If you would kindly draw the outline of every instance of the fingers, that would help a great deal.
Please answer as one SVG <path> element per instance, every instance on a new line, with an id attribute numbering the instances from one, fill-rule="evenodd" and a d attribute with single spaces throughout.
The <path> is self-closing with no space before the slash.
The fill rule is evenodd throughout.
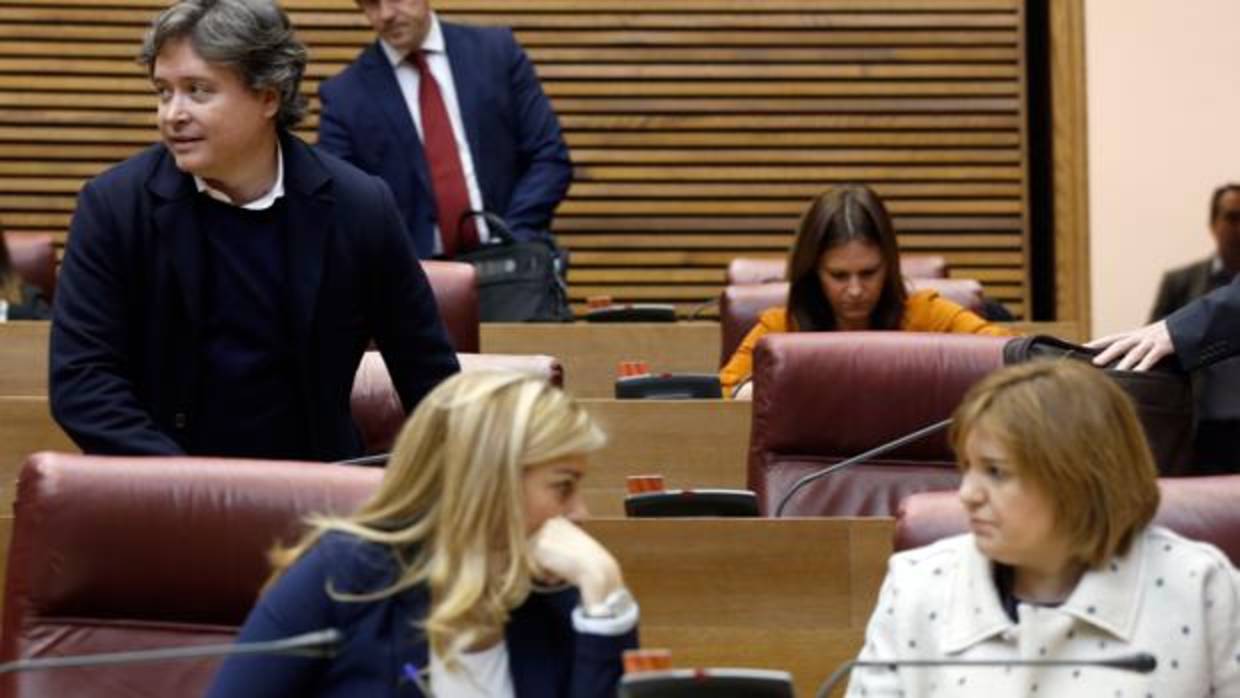
<path id="1" fill-rule="evenodd" d="M 1139 365 L 1148 354 L 1152 348 L 1151 343 L 1146 340 L 1139 340 L 1126 352 L 1115 368 L 1118 370 L 1132 370 L 1135 366 Z"/>
<path id="2" fill-rule="evenodd" d="M 1088 348 L 1103 348 L 1110 345 L 1119 339 L 1125 337 L 1129 333 L 1118 333 L 1109 335 L 1089 341 L 1084 346 Z"/>
<path id="3" fill-rule="evenodd" d="M 1097 340 L 1086 345 L 1093 348 L 1106 347 L 1103 351 L 1093 358 L 1092 363 L 1097 366 L 1105 366 L 1127 353 L 1139 343 L 1136 336 L 1130 333 L 1119 335 L 1113 335 Z"/>

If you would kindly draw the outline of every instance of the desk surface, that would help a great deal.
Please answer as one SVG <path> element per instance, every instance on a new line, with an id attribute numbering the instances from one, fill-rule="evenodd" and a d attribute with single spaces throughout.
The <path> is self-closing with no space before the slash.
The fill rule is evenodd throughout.
<path id="1" fill-rule="evenodd" d="M 643 647 L 671 649 L 674 667 L 740 666 L 791 671 L 799 696 L 809 696 L 837 665 L 856 656 L 863 642 L 864 631 L 891 553 L 892 519 L 679 519 L 591 520 L 584 525 L 619 559 L 626 581 L 641 605 L 641 640 Z"/>

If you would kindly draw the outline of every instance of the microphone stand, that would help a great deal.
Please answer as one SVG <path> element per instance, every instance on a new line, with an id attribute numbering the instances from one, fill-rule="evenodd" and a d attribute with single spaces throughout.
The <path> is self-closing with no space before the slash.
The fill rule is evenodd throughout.
<path id="1" fill-rule="evenodd" d="M 951 425 L 952 419 L 948 418 L 922 428 L 833 465 L 806 475 L 799 479 L 779 501 L 775 513 L 775 518 L 782 517 L 785 507 L 796 493 L 812 482 L 824 477 L 839 470 L 849 467 L 888 452 L 906 444 L 936 433 Z"/>
<path id="2" fill-rule="evenodd" d="M 1146 653 L 1137 653 L 1105 659 L 1079 660 L 1065 659 L 1059 660 L 945 659 L 914 659 L 889 661 L 873 660 L 851 660 L 842 665 L 831 674 L 816 694 L 817 698 L 828 698 L 837 684 L 856 667 L 889 667 L 893 669 L 897 667 L 937 667 L 941 666 L 964 667 L 1005 667 L 1022 666 L 1045 667 L 1101 667 L 1146 674 L 1153 672 L 1157 666 L 1157 660 L 1153 655 Z"/>
<path id="3" fill-rule="evenodd" d="M 172 660 L 229 656 L 262 655 L 277 655 L 314 658 L 329 658 L 335 655 L 336 646 L 342 638 L 340 630 L 329 628 L 277 640 L 243 643 L 212 644 L 190 647 L 177 647 L 148 650 L 129 651 L 46 658 L 20 659 L 0 664 L 0 674 L 37 670 L 131 664 Z"/>

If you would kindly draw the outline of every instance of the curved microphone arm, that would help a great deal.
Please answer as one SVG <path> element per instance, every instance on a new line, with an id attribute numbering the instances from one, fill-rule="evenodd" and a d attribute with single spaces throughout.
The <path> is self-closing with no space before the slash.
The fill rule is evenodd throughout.
<path id="1" fill-rule="evenodd" d="M 111 665 L 121 665 L 162 661 L 227 656 L 254 655 L 275 655 L 320 658 L 329 658 L 334 656 L 342 635 L 338 629 L 329 628 L 281 639 L 257 642 L 213 644 L 188 647 L 180 647 L 43 658 L 21 659 L 0 664 L 0 674 L 25 671 Z"/>
<path id="2" fill-rule="evenodd" d="M 835 670 L 822 685 L 816 694 L 816 698 L 828 698 L 837 684 L 854 669 L 858 667 L 888 667 L 892 669 L 899 667 L 936 667 L 940 666 L 963 667 L 1003 667 L 1024 666 L 1047 667 L 1100 667 L 1145 674 L 1151 673 L 1157 668 L 1157 660 L 1153 655 L 1143 652 L 1102 659 L 1022 660 L 1018 659 L 1008 660 L 996 659 L 992 660 L 944 659 L 912 659 L 887 661 L 877 660 L 850 660 Z"/>
<path id="3" fill-rule="evenodd" d="M 832 473 L 865 461 L 888 452 L 906 444 L 941 431 L 951 424 L 952 419 L 948 418 L 925 427 L 823 469 L 808 474 L 799 479 L 779 500 L 775 513 L 775 518 L 782 517 L 784 509 L 795 494 L 809 484 Z"/>

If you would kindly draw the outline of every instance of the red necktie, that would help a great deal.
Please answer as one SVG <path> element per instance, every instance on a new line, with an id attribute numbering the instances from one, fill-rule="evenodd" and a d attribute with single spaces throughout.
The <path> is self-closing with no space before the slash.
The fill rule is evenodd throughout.
<path id="1" fill-rule="evenodd" d="M 471 217 L 462 222 L 462 215 L 471 208 L 463 167 L 451 123 L 439 86 L 429 68 L 423 51 L 417 50 L 409 55 L 419 74 L 418 96 L 425 156 L 429 167 L 436 204 L 438 225 L 442 238 L 444 256 L 452 258 L 462 251 L 467 251 L 478 246 L 477 230 Z"/>

